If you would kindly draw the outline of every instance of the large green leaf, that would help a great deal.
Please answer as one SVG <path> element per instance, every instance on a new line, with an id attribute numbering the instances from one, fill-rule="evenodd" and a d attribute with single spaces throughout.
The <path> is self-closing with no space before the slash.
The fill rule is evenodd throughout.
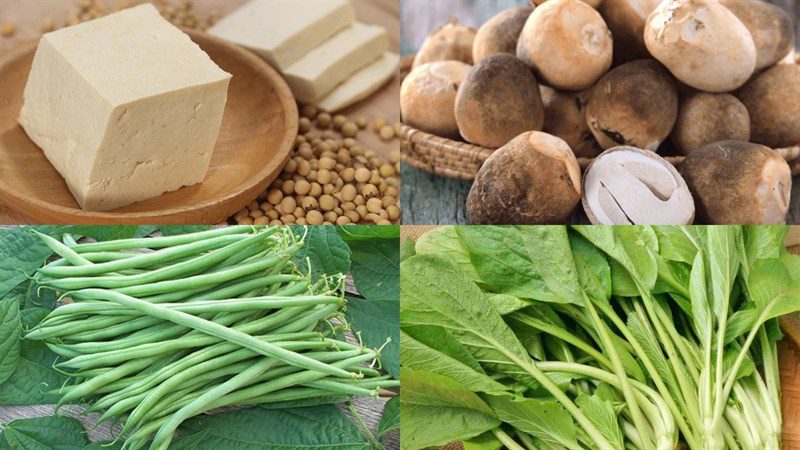
<path id="1" fill-rule="evenodd" d="M 696 256 L 695 261 L 692 267 L 689 284 L 692 318 L 696 333 L 699 338 L 702 345 L 705 346 L 710 344 L 713 330 L 711 310 L 707 295 L 706 274 L 704 252 L 700 250 Z"/>
<path id="2" fill-rule="evenodd" d="M 183 433 L 193 433 L 208 430 L 207 434 L 202 441 L 197 443 L 195 450 L 251 450 L 318 449 L 365 450 L 370 449 L 370 445 L 358 429 L 343 412 L 334 406 L 328 405 L 315 407 L 271 410 L 258 407 L 197 416 L 185 422 L 180 429 Z"/>
<path id="3" fill-rule="evenodd" d="M 81 424 L 77 419 L 61 416 L 51 416 L 16 420 L 5 426 L 4 435 L 11 448 L 17 450 L 82 450 L 89 442 L 85 435 Z"/>
<path id="4" fill-rule="evenodd" d="M 575 402 L 578 406 L 606 439 L 616 450 L 621 450 L 625 448 L 621 429 L 619 426 L 613 401 L 601 398 L 598 394 L 591 395 L 582 394 L 577 397 Z"/>
<path id="5" fill-rule="evenodd" d="M 350 251 L 346 243 L 339 237 L 334 227 L 322 226 L 301 227 L 293 225 L 292 230 L 295 235 L 300 236 L 305 235 L 305 243 L 302 249 L 295 254 L 294 261 L 303 273 L 308 273 L 308 266 L 310 262 L 312 279 L 316 280 L 322 275 L 346 274 L 350 269 Z"/>
<path id="6" fill-rule="evenodd" d="M 558 402 L 548 400 L 542 401 L 530 398 L 524 399 L 514 399 L 506 397 L 487 396 L 486 400 L 499 419 L 546 442 L 562 445 L 571 449 L 579 449 L 576 435 L 577 429 L 570 414 Z"/>
<path id="7" fill-rule="evenodd" d="M 729 226 L 710 226 L 707 231 L 708 238 L 707 247 L 709 282 L 709 289 L 711 293 L 710 303 L 712 312 L 718 321 L 729 314 L 729 306 L 731 293 L 740 262 L 737 250 L 737 227 Z"/>
<path id="8" fill-rule="evenodd" d="M 395 397 L 386 402 L 381 418 L 376 431 L 378 438 L 393 430 L 399 429 L 400 425 L 400 397 Z"/>
<path id="9" fill-rule="evenodd" d="M 411 238 L 407 237 L 401 241 L 400 250 L 400 257 L 401 261 L 406 259 L 416 254 L 415 243 Z"/>
<path id="10" fill-rule="evenodd" d="M 788 271 L 779 259 L 770 258 L 757 260 L 750 272 L 749 284 L 750 288 L 749 292 L 761 320 L 758 325 L 769 319 L 794 312 L 800 311 L 800 287 L 794 284 Z"/>
<path id="11" fill-rule="evenodd" d="M 418 449 L 473 437 L 492 429 L 500 424 L 487 404 L 476 395 L 463 387 L 457 382 L 447 377 L 435 373 L 401 368 L 403 384 L 401 392 L 401 446 L 406 449 Z"/>
<path id="12" fill-rule="evenodd" d="M 480 278 L 472 264 L 468 251 L 458 234 L 455 226 L 442 226 L 425 233 L 417 239 L 415 249 L 415 254 L 438 254 L 450 258 L 465 270 L 475 282 L 479 282 Z"/>
<path id="13" fill-rule="evenodd" d="M 403 366 L 411 369 L 430 371 L 450 378 L 460 383 L 466 388 L 475 392 L 483 392 L 499 394 L 508 391 L 506 387 L 487 376 L 478 363 L 465 347 L 456 340 L 444 328 L 431 326 L 432 327 L 407 327 L 401 332 L 400 355 Z"/>
<path id="14" fill-rule="evenodd" d="M 19 301 L 15 298 L 0 300 L 0 385 L 10 377 L 15 371 L 20 355 L 21 319 L 20 321 Z"/>
<path id="15" fill-rule="evenodd" d="M 52 253 L 51 249 L 40 239 L 24 228 L 13 228 L 9 229 L 0 229 L 0 299 L 17 286 L 27 280 L 28 276 L 41 266 Z"/>
<path id="16" fill-rule="evenodd" d="M 700 227 L 682 226 L 653 226 L 658 240 L 660 254 L 665 260 L 682 262 L 688 264 L 692 264 L 698 250 L 704 247 L 699 231 Z"/>
<path id="17" fill-rule="evenodd" d="M 366 299 L 347 296 L 347 304 L 346 317 L 353 330 L 359 333 L 363 344 L 371 348 L 381 348 L 381 362 L 384 369 L 396 379 L 399 375 L 399 350 L 400 342 L 398 317 L 399 313 L 399 301 L 384 299 Z M 388 343 L 387 338 L 391 339 Z"/>
<path id="18" fill-rule="evenodd" d="M 489 431 L 482 434 L 463 441 L 462 444 L 465 450 L 498 450 L 503 448 L 503 444 L 495 435 L 493 431 Z"/>
<path id="19" fill-rule="evenodd" d="M 0 384 L 0 404 L 18 405 L 52 403 L 58 402 L 60 395 L 47 392 L 60 388 L 64 383 L 66 376 L 56 371 L 52 367 L 56 357 L 41 341 L 23 340 L 20 347 L 20 358 L 13 373 L 4 383 Z M 34 308 L 22 311 L 22 321 L 24 325 L 40 320 L 47 312 L 39 308 Z"/>

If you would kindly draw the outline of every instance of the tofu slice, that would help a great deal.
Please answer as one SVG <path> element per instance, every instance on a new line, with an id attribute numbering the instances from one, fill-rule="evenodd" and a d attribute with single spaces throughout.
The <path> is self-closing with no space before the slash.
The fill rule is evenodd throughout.
<path id="1" fill-rule="evenodd" d="M 354 73 L 380 57 L 388 48 L 388 38 L 386 30 L 382 27 L 357 23 L 343 30 L 324 43 L 310 51 L 298 61 L 284 71 L 284 77 L 294 94 L 297 100 L 303 103 L 315 103 Z"/>
<path id="2" fill-rule="evenodd" d="M 24 92 L 24 103 L 19 116 L 19 123 L 64 179 L 79 205 L 86 210 L 107 211 L 200 182 L 204 179 L 218 134 L 227 98 L 227 90 L 231 75 L 222 70 L 184 33 L 164 19 L 151 4 L 144 4 L 111 15 L 46 34 L 40 40 Z"/>
<path id="3" fill-rule="evenodd" d="M 349 106 L 371 95 L 395 75 L 400 59 L 399 55 L 391 52 L 385 52 L 383 56 L 354 74 L 343 83 L 336 87 L 316 104 L 323 109 L 330 112 L 336 112 Z"/>
<path id="4" fill-rule="evenodd" d="M 281 72 L 310 51 L 338 32 L 354 23 L 356 18 L 354 8 L 349 0 L 252 0 L 224 17 L 212 27 L 208 29 L 208 33 L 243 46 L 258 54 Z"/>

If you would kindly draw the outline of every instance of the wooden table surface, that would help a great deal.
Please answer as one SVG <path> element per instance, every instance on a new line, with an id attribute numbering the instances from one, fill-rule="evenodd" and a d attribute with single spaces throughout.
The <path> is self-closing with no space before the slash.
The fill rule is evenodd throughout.
<path id="1" fill-rule="evenodd" d="M 403 164 L 401 169 L 403 183 L 401 189 L 402 214 L 401 218 L 402 224 L 467 224 L 466 211 L 466 199 L 472 182 L 439 177 Z M 428 34 L 452 18 L 457 18 L 460 23 L 470 26 L 477 27 L 498 12 L 509 7 L 527 4 L 527 0 L 483 0 L 479 1 L 463 0 L 403 0 L 401 15 L 401 47 L 404 55 L 413 54 Z M 796 0 L 766 0 L 784 8 L 795 20 L 795 34 L 796 46 L 800 49 L 800 3 Z M 793 181 L 792 198 L 787 223 L 800 225 L 800 176 L 794 176 Z M 571 221 L 580 223 L 588 223 L 580 207 Z"/>
<path id="2" fill-rule="evenodd" d="M 43 23 L 50 20 L 58 27 L 63 26 L 70 13 L 76 10 L 79 0 L 0 0 L 0 25 L 13 24 L 17 31 L 10 37 L 0 36 L 0 59 L 19 42 L 41 37 Z M 358 21 L 382 26 L 387 29 L 390 51 L 400 52 L 400 0 L 353 0 Z M 370 119 L 382 117 L 391 123 L 399 122 L 399 92 L 401 80 L 397 76 L 370 97 L 346 109 L 342 113 L 354 118 L 363 117 Z M 196 0 L 191 4 L 200 17 L 205 17 L 213 11 L 223 16 L 243 4 L 247 0 Z M 360 132 L 356 138 L 367 148 L 374 150 L 386 160 L 389 154 L 392 150 L 399 150 L 399 138 L 388 142 L 382 141 L 376 134 L 369 132 Z M 0 198 L 0 224 L 22 224 L 31 223 L 21 213 L 4 207 Z M 142 3 L 142 0 L 101 0 L 111 11 L 117 5 L 123 2 L 129 4 Z M 179 3 L 179 0 L 169 0 L 170 3 Z"/>

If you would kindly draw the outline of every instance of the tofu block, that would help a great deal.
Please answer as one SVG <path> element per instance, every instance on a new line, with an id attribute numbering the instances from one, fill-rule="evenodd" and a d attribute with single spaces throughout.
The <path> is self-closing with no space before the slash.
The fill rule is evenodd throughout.
<path id="1" fill-rule="evenodd" d="M 247 48 L 259 55 L 280 71 L 284 70 L 311 50 L 324 42 L 339 31 L 355 23 L 355 12 L 350 0 L 252 0 L 224 17 L 208 30 L 209 33 Z"/>
<path id="2" fill-rule="evenodd" d="M 313 49 L 283 72 L 284 76 L 296 99 L 303 103 L 315 103 L 354 73 L 380 57 L 388 48 L 388 38 L 386 30 L 382 27 L 357 23 L 341 31 L 319 46 Z"/>
<path id="3" fill-rule="evenodd" d="M 24 103 L 19 116 L 19 123 L 65 180 L 74 197 L 83 209 L 98 211 L 110 210 L 203 181 L 218 134 L 227 98 L 227 90 L 231 75 L 222 70 L 184 33 L 164 19 L 151 4 L 143 4 L 108 16 L 45 34 L 40 40 L 24 92 Z"/>
<path id="4" fill-rule="evenodd" d="M 382 57 L 358 71 L 328 94 L 316 103 L 318 107 L 330 112 L 336 112 L 349 106 L 367 97 L 376 91 L 390 79 L 394 76 L 400 61 L 399 55 L 391 52 L 385 52 Z"/>

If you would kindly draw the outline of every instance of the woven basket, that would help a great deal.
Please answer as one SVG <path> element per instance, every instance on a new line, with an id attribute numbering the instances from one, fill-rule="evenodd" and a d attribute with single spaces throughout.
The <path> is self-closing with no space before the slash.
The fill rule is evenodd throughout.
<path id="1" fill-rule="evenodd" d="M 407 125 L 403 125 L 401 131 L 401 153 L 403 161 L 411 166 L 436 175 L 463 180 L 474 180 L 480 168 L 489 156 L 493 153 L 494 149 L 475 145 L 438 136 L 419 130 Z M 794 174 L 800 173 L 800 146 L 776 149 L 789 162 Z M 581 171 L 585 169 L 595 158 L 577 157 Z M 666 156 L 666 160 L 677 167 L 683 160 L 684 156 Z"/>
<path id="2" fill-rule="evenodd" d="M 778 345 L 781 386 L 781 401 L 783 421 L 782 442 L 784 450 L 800 450 L 800 312 L 780 318 L 781 327 L 788 337 L 780 341 Z M 401 238 L 417 239 L 423 234 L 439 226 L 433 225 L 431 226 L 402 226 L 401 231 Z M 786 238 L 785 243 L 791 253 L 800 255 L 800 226 L 791 228 Z M 453 442 L 439 448 L 442 450 L 463 450 L 463 445 L 459 442 Z"/>

